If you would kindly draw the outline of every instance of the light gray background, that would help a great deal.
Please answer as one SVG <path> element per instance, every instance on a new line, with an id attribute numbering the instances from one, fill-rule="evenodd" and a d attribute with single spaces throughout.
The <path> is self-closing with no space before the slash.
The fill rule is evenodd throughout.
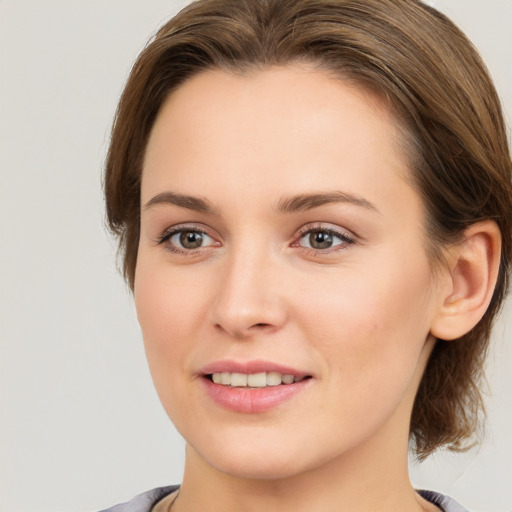
<path id="1" fill-rule="evenodd" d="M 101 173 L 114 109 L 131 64 L 151 34 L 187 1 L 169 0 L 0 0 L 0 384 L 1 388 L 0 510 L 4 512 L 96 510 L 128 498 L 151 487 L 180 482 L 184 445 L 160 407 L 147 370 L 132 301 L 114 266 L 115 246 L 104 233 Z M 475 512 L 512 512 L 512 346 L 512 309 L 510 303 L 497 327 L 489 367 L 490 386 L 488 431 L 481 450 L 460 456 L 438 455 L 420 467 L 413 467 L 413 482 L 419 487 L 433 488 L 451 494 Z M 488 63 L 506 107 L 510 124 L 512 108 L 512 0 L 441 0 L 433 3 L 449 14 L 470 35 Z"/>

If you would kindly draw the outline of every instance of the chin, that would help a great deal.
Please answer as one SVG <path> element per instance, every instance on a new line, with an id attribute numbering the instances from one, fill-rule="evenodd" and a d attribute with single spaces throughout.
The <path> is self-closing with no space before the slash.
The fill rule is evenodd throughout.
<path id="1" fill-rule="evenodd" d="M 232 439 L 228 442 L 225 437 L 222 441 L 202 438 L 199 443 L 193 444 L 189 443 L 191 456 L 200 458 L 211 468 L 231 477 L 252 480 L 279 480 L 293 477 L 325 464 L 330 455 L 322 454 L 322 450 L 316 450 L 308 453 L 308 449 L 303 440 L 295 439 L 289 434 L 287 438 L 275 439 L 265 439 L 265 435 L 247 437 L 239 439 Z"/>
<path id="2" fill-rule="evenodd" d="M 232 430 L 221 435 L 213 436 L 208 434 L 187 439 L 187 458 L 191 465 L 201 465 L 206 464 L 205 470 L 212 469 L 235 478 L 262 480 L 270 480 L 290 477 L 300 472 L 305 461 L 303 457 L 298 456 L 301 452 L 296 442 L 287 444 L 285 439 L 270 439 L 261 432 L 253 432 L 249 435 L 239 436 Z"/>
<path id="3" fill-rule="evenodd" d="M 212 458 L 211 460 L 205 458 L 206 462 L 218 471 L 223 473 L 232 477 L 250 480 L 280 480 L 295 476 L 303 472 L 304 468 L 298 466 L 296 456 L 291 460 L 282 460 L 278 457 L 267 458 L 262 456 L 240 457 L 235 455 L 232 457 L 223 457 L 221 460 Z"/>

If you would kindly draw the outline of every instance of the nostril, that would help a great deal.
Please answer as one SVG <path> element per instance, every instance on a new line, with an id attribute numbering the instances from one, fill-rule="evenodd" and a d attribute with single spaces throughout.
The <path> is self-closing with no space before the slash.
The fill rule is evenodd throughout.
<path id="1" fill-rule="evenodd" d="M 250 326 L 248 330 L 248 333 L 253 332 L 253 333 L 258 332 L 263 332 L 268 333 L 266 332 L 270 332 L 275 328 L 269 323 L 265 323 L 261 322 L 263 323 L 256 323 Z"/>
<path id="2" fill-rule="evenodd" d="M 273 332 L 273 331 L 278 328 L 271 323 L 266 322 L 248 323 L 244 326 L 241 322 L 234 322 L 224 321 L 226 322 L 215 323 L 214 326 L 215 329 L 229 334 L 238 339 L 242 339 L 249 338 L 257 334 L 265 334 Z"/>

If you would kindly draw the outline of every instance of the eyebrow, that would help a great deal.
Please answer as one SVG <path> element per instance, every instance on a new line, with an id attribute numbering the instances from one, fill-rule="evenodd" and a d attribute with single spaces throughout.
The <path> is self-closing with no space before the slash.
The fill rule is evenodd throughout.
<path id="1" fill-rule="evenodd" d="M 340 191 L 330 191 L 328 192 L 299 195 L 283 198 L 278 203 L 277 212 L 286 214 L 303 211 L 307 211 L 326 204 L 335 203 L 347 203 L 380 213 L 375 205 L 360 196 Z M 213 206 L 211 202 L 205 198 L 198 197 L 167 191 L 158 194 L 152 198 L 144 205 L 144 209 L 146 210 L 156 205 L 164 204 L 168 204 L 210 215 L 219 215 L 219 210 Z"/>
<path id="2" fill-rule="evenodd" d="M 144 205 L 144 209 L 146 210 L 156 205 L 164 204 L 168 204 L 195 211 L 207 214 L 218 214 L 217 209 L 213 207 L 211 202 L 204 198 L 197 197 L 168 191 L 158 194 L 152 198 Z"/>
<path id="3" fill-rule="evenodd" d="M 366 209 L 380 213 L 376 206 L 361 196 L 340 191 L 328 191 L 330 192 L 299 195 L 281 199 L 278 204 L 278 212 L 283 213 L 291 213 L 301 211 L 306 211 L 326 204 L 335 203 L 346 203 L 362 207 Z"/>

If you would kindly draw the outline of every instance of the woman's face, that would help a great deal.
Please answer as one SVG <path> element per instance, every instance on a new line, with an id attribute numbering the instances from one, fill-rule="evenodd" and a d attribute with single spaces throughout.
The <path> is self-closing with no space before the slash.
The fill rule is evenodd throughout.
<path id="1" fill-rule="evenodd" d="M 286 476 L 345 460 L 353 453 L 379 454 L 379 448 L 406 450 L 412 401 L 433 342 L 428 332 L 438 309 L 439 293 L 425 252 L 424 216 L 419 196 L 407 182 L 408 167 L 392 119 L 376 97 L 308 67 L 289 66 L 241 75 L 209 70 L 191 79 L 169 97 L 158 116 L 148 144 L 142 175 L 141 232 L 135 283 L 135 300 L 152 376 L 165 410 L 199 459 L 224 472 L 247 477 L 270 478 Z"/>

